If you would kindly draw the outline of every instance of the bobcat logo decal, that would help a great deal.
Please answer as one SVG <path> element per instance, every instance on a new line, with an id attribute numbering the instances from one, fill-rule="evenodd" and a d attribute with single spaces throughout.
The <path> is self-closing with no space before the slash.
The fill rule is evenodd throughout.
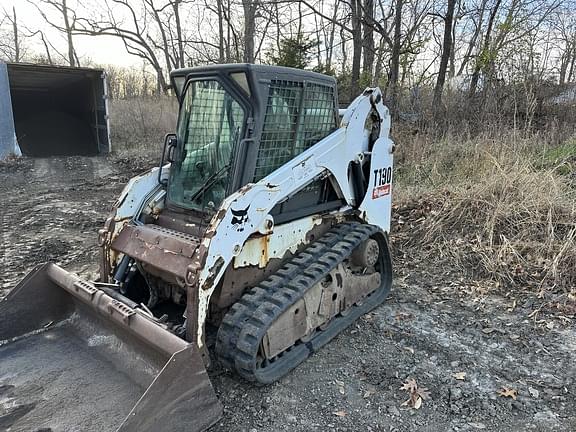
<path id="1" fill-rule="evenodd" d="M 245 225 L 249 220 L 248 216 L 248 212 L 250 205 L 245 208 L 245 209 L 241 210 L 237 210 L 231 209 L 232 215 L 231 223 L 235 228 L 239 232 L 243 232 Z"/>

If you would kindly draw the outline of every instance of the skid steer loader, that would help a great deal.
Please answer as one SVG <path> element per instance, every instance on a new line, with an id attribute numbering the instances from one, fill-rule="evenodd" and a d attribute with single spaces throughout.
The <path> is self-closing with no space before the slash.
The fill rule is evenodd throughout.
<path id="1" fill-rule="evenodd" d="M 390 229 L 393 143 L 389 137 L 390 118 L 379 88 L 367 88 L 339 117 L 335 79 L 320 74 L 281 67 L 241 64 L 212 66 L 175 70 L 170 77 L 181 107 L 176 132 L 166 136 L 161 165 L 129 181 L 97 237 L 101 252 L 99 281 L 86 282 L 53 264 L 43 264 L 30 273 L 0 304 L 0 387 L 4 400 L 25 401 L 17 415 L 0 421 L 12 431 L 203 431 L 220 418 L 222 409 L 205 371 L 211 357 L 250 382 L 270 384 L 289 372 L 358 318 L 382 302 L 391 287 L 392 273 L 388 234 Z"/>

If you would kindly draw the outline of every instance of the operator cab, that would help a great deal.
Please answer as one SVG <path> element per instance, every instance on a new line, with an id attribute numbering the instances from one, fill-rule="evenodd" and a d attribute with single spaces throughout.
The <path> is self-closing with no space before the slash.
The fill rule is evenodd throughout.
<path id="1" fill-rule="evenodd" d="M 276 66 L 245 64 L 225 64 L 175 70 L 170 75 L 180 106 L 176 135 L 172 142 L 170 177 L 167 184 L 167 210 L 185 213 L 212 214 L 218 209 L 224 198 L 248 183 L 257 182 L 334 131 L 339 124 L 336 82 L 334 78 L 308 71 Z M 309 185 L 294 197 L 277 206 L 272 212 L 277 223 L 336 208 L 342 204 L 328 180 L 322 179 Z"/>

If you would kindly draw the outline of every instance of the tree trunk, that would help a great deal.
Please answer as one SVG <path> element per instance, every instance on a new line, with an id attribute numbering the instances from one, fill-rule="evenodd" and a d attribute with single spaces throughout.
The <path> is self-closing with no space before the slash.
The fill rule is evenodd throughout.
<path id="1" fill-rule="evenodd" d="M 180 68 L 185 67 L 183 42 L 181 22 L 179 12 L 179 7 L 182 0 L 176 0 L 172 2 L 176 26 L 177 39 L 178 53 L 178 57 L 177 61 Z"/>
<path id="2" fill-rule="evenodd" d="M 448 66 L 452 49 L 452 32 L 453 30 L 452 25 L 456 0 L 448 0 L 446 14 L 444 20 L 444 34 L 441 58 L 436 84 L 434 89 L 433 104 L 433 109 L 435 113 L 441 113 L 442 95 Z"/>
<path id="3" fill-rule="evenodd" d="M 68 14 L 68 10 L 66 0 L 62 0 L 62 12 L 64 20 L 68 46 L 68 55 L 69 65 L 73 67 L 77 66 L 74 47 L 73 43 L 72 32 L 72 28 L 70 24 Z"/>
<path id="4" fill-rule="evenodd" d="M 375 55 L 374 46 L 374 42 L 372 22 L 374 19 L 374 7 L 373 0 L 364 0 L 363 12 L 365 16 L 363 22 L 363 63 L 362 72 L 363 76 L 369 80 L 370 85 L 374 85 L 374 80 L 373 71 Z"/>
<path id="5" fill-rule="evenodd" d="M 232 29 L 230 19 L 231 21 L 231 9 L 230 0 L 228 0 L 227 3 L 227 26 L 226 47 L 226 62 L 230 62 L 232 57 L 231 48 L 231 37 Z"/>
<path id="6" fill-rule="evenodd" d="M 14 55 L 14 61 L 16 62 L 20 62 L 20 46 L 18 34 L 17 16 L 16 13 L 15 6 L 13 6 L 13 18 L 12 22 L 13 30 L 14 50 L 15 48 Z"/>
<path id="7" fill-rule="evenodd" d="M 456 42 L 456 31 L 458 20 L 459 11 L 461 10 L 461 0 L 457 0 L 458 2 L 458 9 L 457 7 L 458 12 L 454 18 L 453 16 L 453 22 L 451 31 L 452 41 L 451 49 L 449 59 L 450 57 L 449 65 L 448 74 L 450 78 L 454 78 L 455 74 L 455 58 L 456 46 L 455 48 Z"/>
<path id="8" fill-rule="evenodd" d="M 350 99 L 351 100 L 358 95 L 360 85 L 359 81 L 360 77 L 360 71 L 362 51 L 362 41 L 361 14 L 361 7 L 360 0 L 351 0 L 351 12 L 352 34 L 353 45 L 352 68 L 351 76 Z"/>
<path id="9" fill-rule="evenodd" d="M 384 53 L 385 41 L 381 38 L 378 48 L 377 52 L 375 69 L 374 73 L 373 84 L 377 86 L 382 76 L 383 71 Z"/>
<path id="10" fill-rule="evenodd" d="M 502 0 L 497 0 L 492 11 L 491 12 L 482 48 L 477 56 L 475 68 L 471 78 L 471 82 L 469 92 L 469 98 L 473 98 L 475 96 L 480 74 L 482 67 L 482 61 L 480 57 L 485 54 L 490 50 L 491 42 L 492 31 L 495 19 Z"/>
<path id="11" fill-rule="evenodd" d="M 396 0 L 394 23 L 394 34 L 391 57 L 391 64 L 388 87 L 389 93 L 389 109 L 394 116 L 397 116 L 398 88 L 399 71 L 400 61 L 401 35 L 402 14 L 403 0 Z"/>
<path id="12" fill-rule="evenodd" d="M 255 17 L 257 5 L 257 0 L 242 0 L 243 7 L 244 13 L 244 62 L 249 63 L 254 63 L 254 48 L 255 26 Z"/>
<path id="13" fill-rule="evenodd" d="M 487 0 L 482 0 L 482 2 L 479 11 L 478 23 L 474 33 L 472 37 L 469 41 L 467 50 L 459 69 L 456 75 L 459 76 L 463 73 L 469 61 L 472 56 L 472 52 L 475 46 L 481 31 L 486 7 Z"/>
<path id="14" fill-rule="evenodd" d="M 573 45 L 572 56 L 571 64 L 570 65 L 570 69 L 568 73 L 567 80 L 568 82 L 572 82 L 573 78 L 576 78 L 572 75 L 575 73 L 576 69 L 576 40 Z"/>
<path id="15" fill-rule="evenodd" d="M 219 59 L 219 63 L 224 63 L 225 61 L 224 33 L 223 18 L 223 9 L 222 0 L 217 0 L 218 22 L 218 43 Z"/>
<path id="16" fill-rule="evenodd" d="M 561 85 L 565 84 L 566 80 L 566 75 L 567 73 L 570 60 L 570 54 L 569 52 L 565 52 L 560 61 L 559 76 L 559 84 Z"/>
<path id="17" fill-rule="evenodd" d="M 336 25 L 336 21 L 338 9 L 338 1 L 334 7 L 333 15 L 332 17 L 332 21 L 330 24 L 330 29 L 328 45 L 326 52 L 326 71 L 330 71 L 332 67 L 332 62 L 334 43 Z"/>
<path id="18" fill-rule="evenodd" d="M 342 26 L 340 30 L 341 50 L 342 57 L 341 70 L 341 75 L 344 76 L 346 71 L 346 67 L 348 60 L 346 45 L 345 31 L 343 27 Z"/>
<path id="19" fill-rule="evenodd" d="M 42 31 L 40 31 L 40 36 L 45 49 L 48 64 L 53 65 L 53 60 L 52 60 L 48 44 Z"/>
<path id="20" fill-rule="evenodd" d="M 155 8 L 153 0 L 149 0 L 148 3 L 150 10 L 154 17 L 159 30 L 160 35 L 162 39 L 162 52 L 164 56 L 165 65 L 168 72 L 173 69 L 171 60 L 170 55 L 170 46 L 168 42 L 168 38 L 163 26 L 164 24 L 162 19 L 159 14 L 159 11 Z M 174 64 L 174 67 L 178 67 L 179 62 L 176 58 L 176 64 Z"/>

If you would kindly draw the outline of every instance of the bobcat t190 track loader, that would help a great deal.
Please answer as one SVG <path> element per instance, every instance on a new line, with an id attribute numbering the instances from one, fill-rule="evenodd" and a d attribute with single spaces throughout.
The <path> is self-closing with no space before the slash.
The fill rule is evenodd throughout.
<path id="1" fill-rule="evenodd" d="M 218 420 L 222 411 L 205 370 L 212 354 L 225 366 L 250 381 L 268 384 L 285 375 L 363 314 L 382 303 L 391 286 L 392 274 L 388 235 L 390 229 L 393 143 L 389 138 L 390 118 L 379 88 L 367 88 L 339 118 L 335 79 L 320 74 L 280 67 L 239 64 L 176 70 L 170 76 L 181 106 L 176 134 L 167 135 L 161 166 L 129 181 L 98 237 L 101 253 L 99 282 L 84 281 L 49 263 L 34 269 L 0 304 L 0 384 L 10 389 L 13 398 L 27 397 L 26 410 L 9 430 L 96 431 L 202 431 Z"/>

